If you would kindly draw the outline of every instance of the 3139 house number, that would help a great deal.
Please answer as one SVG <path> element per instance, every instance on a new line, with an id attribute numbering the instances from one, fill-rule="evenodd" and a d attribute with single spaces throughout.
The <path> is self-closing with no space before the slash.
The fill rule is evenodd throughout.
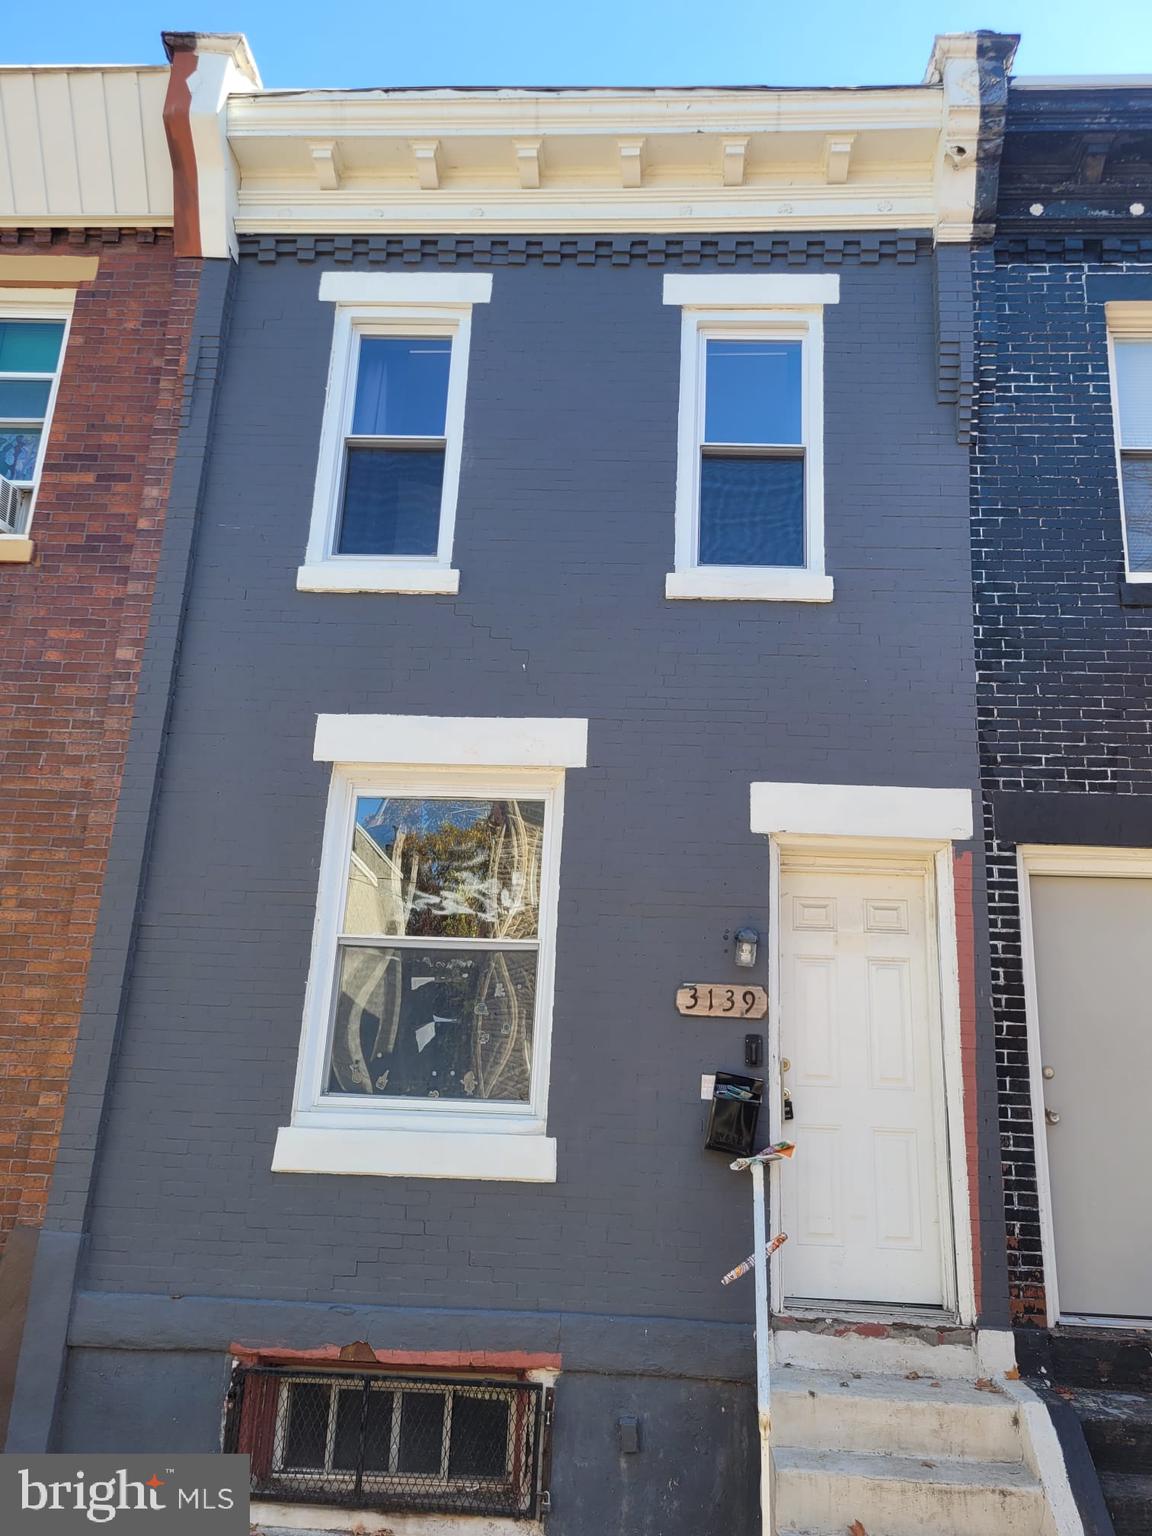
<path id="1" fill-rule="evenodd" d="M 736 1019 L 759 1019 L 766 1016 L 768 1009 L 767 989 L 757 986 L 696 983 L 682 985 L 676 992 L 676 1006 L 679 1013 L 686 1016 L 725 1017 Z"/>

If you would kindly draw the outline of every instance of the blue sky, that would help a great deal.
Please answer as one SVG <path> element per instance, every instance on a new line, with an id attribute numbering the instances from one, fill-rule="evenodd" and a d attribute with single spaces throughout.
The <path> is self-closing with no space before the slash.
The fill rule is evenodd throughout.
<path id="1" fill-rule="evenodd" d="M 160 62 L 160 29 L 246 31 L 266 84 L 273 87 L 445 84 L 854 84 L 907 83 L 920 80 L 935 32 L 988 28 L 1023 34 L 1016 70 L 1022 73 L 1152 73 L 1152 0 L 983 0 L 977 4 L 932 0 L 743 0 L 703 5 L 700 0 L 503 0 L 333 0 L 305 5 L 296 0 L 185 0 L 179 6 L 147 0 L 46 0 L 45 4 L 9 6 L 0 40 L 0 63 Z"/>

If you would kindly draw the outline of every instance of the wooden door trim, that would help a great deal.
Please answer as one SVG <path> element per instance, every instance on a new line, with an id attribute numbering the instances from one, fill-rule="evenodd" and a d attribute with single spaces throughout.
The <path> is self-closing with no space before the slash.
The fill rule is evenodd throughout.
<path id="1" fill-rule="evenodd" d="M 780 1064 L 781 997 L 780 974 L 783 944 L 782 883 L 786 871 L 814 868 L 827 873 L 919 873 L 925 878 L 926 926 L 935 943 L 935 963 L 927 966 L 939 1030 L 933 1042 L 933 1082 L 937 1187 L 941 1218 L 943 1312 L 963 1326 L 974 1325 L 976 1313 L 969 1174 L 966 1149 L 961 1041 L 961 1015 L 952 844 L 909 839 L 843 838 L 774 834 L 770 838 L 769 1022 L 767 1071 L 769 1094 L 769 1121 L 773 1140 L 788 1133 L 780 1118 L 782 1098 Z M 770 1214 L 773 1231 L 781 1228 L 780 1170 L 775 1169 L 770 1183 Z M 781 1251 L 770 1260 L 771 1295 L 783 1299 L 783 1268 Z"/>

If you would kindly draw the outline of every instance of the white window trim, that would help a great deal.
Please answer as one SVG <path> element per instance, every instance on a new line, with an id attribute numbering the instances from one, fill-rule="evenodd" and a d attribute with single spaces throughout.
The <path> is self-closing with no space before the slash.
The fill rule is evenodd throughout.
<path id="1" fill-rule="evenodd" d="M 26 562 L 31 559 L 33 548 L 31 532 L 38 502 L 44 460 L 50 436 L 57 396 L 65 362 L 75 298 L 75 289 L 0 288 L 0 320 L 40 320 L 63 321 L 64 327 L 55 375 L 50 390 L 32 483 L 31 497 L 22 530 L 14 533 L 0 532 L 0 562 Z"/>
<path id="2" fill-rule="evenodd" d="M 674 569 L 666 576 L 665 595 L 671 599 L 831 602 L 834 582 L 825 572 L 824 507 L 823 306 L 839 301 L 838 275 L 669 275 L 664 278 L 664 303 L 682 308 Z M 717 335 L 798 340 L 802 342 L 802 410 L 805 476 L 805 567 L 705 566 L 698 563 L 700 457 L 705 405 L 705 344 Z"/>
<path id="3" fill-rule="evenodd" d="M 1145 301 L 1106 302 L 1105 308 L 1108 331 L 1108 363 L 1118 490 L 1121 512 L 1121 529 L 1124 554 L 1125 580 L 1138 584 L 1152 583 L 1152 571 L 1132 571 L 1129 558 L 1127 517 L 1124 505 L 1123 449 L 1120 419 L 1120 400 L 1116 366 L 1115 343 L 1117 339 L 1146 341 L 1152 345 L 1152 302 Z"/>
<path id="4" fill-rule="evenodd" d="M 750 822 L 753 833 L 916 839 L 941 842 L 968 841 L 973 837 L 973 796 L 969 789 L 840 785 L 762 781 L 750 784 Z"/>
<path id="5" fill-rule="evenodd" d="M 291 1124 L 278 1130 L 272 1171 L 385 1176 L 555 1182 L 557 1143 L 546 1135 L 565 768 L 584 763 L 576 744 L 586 740 L 587 721 L 518 721 L 501 751 L 502 766 L 478 766 L 475 754 L 488 749 L 499 721 L 413 716 L 411 753 L 426 753 L 423 762 L 411 761 L 398 746 L 404 716 L 319 717 L 316 756 L 325 761 L 334 745 L 359 747 L 354 761 L 334 763 L 326 814 L 317 903 Z M 532 1082 L 529 1102 L 523 1105 L 445 1101 L 394 1102 L 324 1093 L 337 951 L 356 798 L 358 794 L 506 796 L 541 798 L 545 803 Z M 508 763 L 517 749 L 530 759 L 527 766 Z M 549 738 L 554 742 L 553 763 L 544 763 Z"/>
<path id="6" fill-rule="evenodd" d="M 304 563 L 297 572 L 297 590 L 322 592 L 457 593 L 460 574 L 452 565 L 470 347 L 472 305 L 491 301 L 491 274 L 395 273 L 325 273 L 320 281 L 319 299 L 335 304 L 334 329 L 309 536 Z M 341 509 L 345 437 L 354 404 L 360 340 L 362 335 L 410 335 L 451 337 L 452 345 L 445 419 L 445 454 L 438 546 L 435 556 L 344 556 L 333 552 Z"/>

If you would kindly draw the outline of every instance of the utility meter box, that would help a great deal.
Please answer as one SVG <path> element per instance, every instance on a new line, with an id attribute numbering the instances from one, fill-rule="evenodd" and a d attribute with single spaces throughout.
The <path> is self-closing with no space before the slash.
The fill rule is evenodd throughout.
<path id="1" fill-rule="evenodd" d="M 748 1156 L 756 1150 L 756 1133 L 764 1086 L 763 1079 L 728 1072 L 716 1071 L 709 1114 L 705 1147 L 735 1156 Z"/>

